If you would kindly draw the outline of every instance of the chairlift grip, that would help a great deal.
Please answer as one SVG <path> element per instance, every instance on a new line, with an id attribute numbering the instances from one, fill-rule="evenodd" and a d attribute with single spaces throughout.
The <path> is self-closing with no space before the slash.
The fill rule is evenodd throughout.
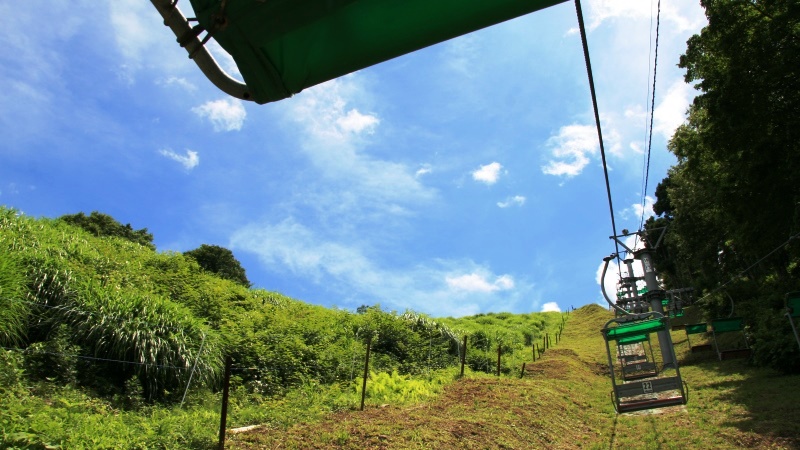
<path id="1" fill-rule="evenodd" d="M 604 263 L 603 273 L 602 271 L 600 286 L 601 284 L 601 290 L 604 297 L 608 304 L 619 312 L 625 315 L 629 315 L 630 313 L 621 308 L 611 301 L 606 291 L 604 281 L 605 283 L 605 276 L 607 272 L 608 266 L 611 260 L 612 260 L 617 256 L 614 254 L 610 255 L 610 256 L 603 258 Z"/>

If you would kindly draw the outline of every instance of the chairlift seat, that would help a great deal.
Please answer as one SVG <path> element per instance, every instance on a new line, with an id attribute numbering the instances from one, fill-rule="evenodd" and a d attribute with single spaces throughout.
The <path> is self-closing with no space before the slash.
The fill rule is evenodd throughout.
<path id="1" fill-rule="evenodd" d="M 707 323 L 699 323 L 697 324 L 689 324 L 685 325 L 685 331 L 687 335 L 696 334 L 707 333 L 708 329 Z"/>
<path id="2" fill-rule="evenodd" d="M 619 319 L 611 319 L 601 331 L 605 340 L 612 385 L 612 400 L 615 410 L 620 413 L 684 404 L 687 402 L 687 391 L 681 377 L 677 362 L 674 362 L 675 376 L 663 376 L 658 370 L 657 361 L 643 361 L 636 364 L 622 364 L 622 383 L 617 385 L 610 343 L 616 342 L 618 350 L 627 343 L 640 342 L 643 335 L 648 340 L 650 334 L 667 330 L 670 321 L 662 314 L 655 311 L 637 316 L 626 322 Z M 667 333 L 668 345 L 673 345 Z M 610 325 L 616 322 L 616 326 Z"/>
<path id="3" fill-rule="evenodd" d="M 699 334 L 707 334 L 708 330 L 708 323 L 698 323 L 696 324 L 687 324 L 684 328 L 690 348 L 690 351 L 693 353 L 709 351 L 713 351 L 713 345 L 709 343 L 701 344 L 692 344 L 690 339 L 690 335 Z"/>
<path id="4" fill-rule="evenodd" d="M 712 330 L 715 334 L 721 334 L 730 332 L 743 331 L 744 327 L 743 318 L 739 317 L 732 318 L 728 318 L 714 319 L 711 324 Z"/>
<path id="5" fill-rule="evenodd" d="M 653 377 L 658 375 L 658 370 L 657 366 L 654 362 L 644 361 L 624 365 L 622 371 L 622 376 L 623 380 L 627 381 Z"/>
<path id="6" fill-rule="evenodd" d="M 789 320 L 791 327 L 797 343 L 800 347 L 800 334 L 798 334 L 797 326 L 795 322 L 796 318 L 800 317 L 800 291 L 786 293 L 786 315 Z"/>
<path id="7" fill-rule="evenodd" d="M 711 321 L 711 329 L 715 347 L 716 348 L 719 360 L 725 360 L 739 358 L 748 358 L 752 353 L 744 331 L 744 319 L 741 317 L 734 317 L 732 318 L 725 318 L 715 319 Z M 723 334 L 732 332 L 741 332 L 744 340 L 744 348 L 739 347 L 733 348 L 721 349 L 717 339 L 717 335 Z"/>
<path id="8" fill-rule="evenodd" d="M 800 292 L 792 292 L 787 295 L 787 299 L 786 303 L 787 309 L 787 313 L 790 317 L 795 318 L 800 317 Z"/>
<path id="9" fill-rule="evenodd" d="M 683 390 L 683 384 L 680 376 L 673 376 L 626 383 L 614 386 L 614 394 L 616 398 L 616 408 L 619 413 L 630 412 L 647 409 L 684 404 L 686 403 L 686 397 Z M 658 392 L 676 391 L 680 395 L 674 395 L 664 398 L 659 398 Z"/>

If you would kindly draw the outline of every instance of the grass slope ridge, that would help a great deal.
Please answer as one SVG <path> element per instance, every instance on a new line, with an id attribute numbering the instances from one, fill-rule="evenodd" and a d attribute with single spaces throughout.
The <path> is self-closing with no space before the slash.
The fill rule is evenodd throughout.
<path id="1" fill-rule="evenodd" d="M 436 400 L 407 407 L 375 406 L 363 411 L 340 411 L 317 422 L 297 424 L 285 429 L 267 426 L 234 435 L 229 443 L 229 448 L 246 449 L 266 448 L 331 449 L 513 448 L 668 449 L 703 448 L 728 449 L 746 448 L 783 449 L 800 448 L 800 428 L 795 419 L 800 415 L 800 377 L 783 375 L 766 369 L 754 369 L 741 360 L 718 362 L 712 354 L 698 356 L 689 354 L 685 336 L 677 330 L 673 335 L 684 378 L 690 384 L 691 396 L 688 406 L 661 410 L 656 414 L 616 415 L 611 404 L 604 345 L 599 330 L 611 316 L 604 308 L 589 304 L 571 313 L 559 344 L 546 352 L 542 359 L 527 363 L 524 377 L 469 377 L 451 383 Z"/>

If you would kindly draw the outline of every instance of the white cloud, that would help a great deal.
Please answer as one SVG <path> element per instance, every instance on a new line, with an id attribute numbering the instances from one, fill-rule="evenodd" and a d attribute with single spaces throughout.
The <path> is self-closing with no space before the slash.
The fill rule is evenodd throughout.
<path id="1" fill-rule="evenodd" d="M 246 111 L 240 100 L 231 98 L 225 98 L 219 100 L 207 102 L 200 106 L 191 109 L 192 111 L 199 116 L 207 119 L 211 122 L 215 131 L 237 131 L 241 129 L 246 116 Z"/>
<path id="2" fill-rule="evenodd" d="M 490 293 L 495 291 L 512 289 L 514 286 L 514 281 L 512 277 L 508 275 L 503 275 L 490 282 L 486 279 L 485 275 L 477 273 L 471 273 L 466 275 L 454 276 L 447 276 L 445 279 L 447 285 L 457 291 Z"/>
<path id="3" fill-rule="evenodd" d="M 287 273 L 324 287 L 331 292 L 355 303 L 362 302 L 381 303 L 384 307 L 400 309 L 410 308 L 427 314 L 458 316 L 493 310 L 510 310 L 533 297 L 532 286 L 516 280 L 509 274 L 495 275 L 490 269 L 467 260 L 435 260 L 409 267 L 393 267 L 369 257 L 370 250 L 359 240 L 357 245 L 342 239 L 325 239 L 320 232 L 311 229 L 291 217 L 278 223 L 252 224 L 236 230 L 231 237 L 230 248 L 255 253 L 267 270 L 278 273 Z"/>
<path id="4" fill-rule="evenodd" d="M 197 86 L 192 83 L 183 77 L 171 76 L 157 83 L 168 86 L 177 86 L 189 92 L 193 92 L 197 90 Z"/>
<path id="5" fill-rule="evenodd" d="M 447 68 L 459 75 L 464 77 L 471 78 L 475 76 L 476 70 L 481 66 L 475 63 L 476 58 L 479 58 L 480 50 L 478 37 L 474 34 L 470 34 L 453 39 L 445 43 L 443 49 L 443 60 Z"/>
<path id="6" fill-rule="evenodd" d="M 526 200 L 526 197 L 519 195 L 515 195 L 517 196 L 509 197 L 504 201 L 496 203 L 499 208 L 506 208 L 510 206 L 523 206 Z"/>
<path id="7" fill-rule="evenodd" d="M 663 99 L 654 110 L 654 132 L 660 133 L 667 140 L 671 138 L 675 131 L 685 120 L 687 111 L 691 102 L 697 92 L 688 84 L 684 83 L 682 79 L 676 79 L 668 89 Z"/>
<path id="8" fill-rule="evenodd" d="M 632 205 L 633 210 L 636 218 L 642 217 L 646 220 L 650 217 L 656 216 L 653 209 L 655 199 L 649 196 L 645 196 L 645 201 L 643 205 L 639 203 Z"/>
<path id="9" fill-rule="evenodd" d="M 364 96 L 356 75 L 350 75 L 309 88 L 281 105 L 286 107 L 287 117 L 291 124 L 296 126 L 301 140 L 299 147 L 308 157 L 311 162 L 324 176 L 318 183 L 340 183 L 355 198 L 354 205 L 366 205 L 397 210 L 397 203 L 418 205 L 433 198 L 435 192 L 424 187 L 417 178 L 426 172 L 414 171 L 404 164 L 375 158 L 369 154 L 367 136 L 377 132 L 380 121 L 377 115 L 363 113 L 357 108 L 350 105 Z M 332 198 L 338 208 L 340 201 Z"/>
<path id="10" fill-rule="evenodd" d="M 542 305 L 541 312 L 561 312 L 561 310 L 557 302 L 547 302 Z"/>
<path id="11" fill-rule="evenodd" d="M 603 22 L 614 19 L 650 20 L 654 20 L 657 13 L 651 2 L 645 2 L 637 0 L 589 0 L 586 14 L 589 23 L 588 28 L 592 30 L 600 26 Z M 696 14 L 697 8 L 686 7 L 691 0 L 679 0 L 674 2 L 666 2 L 661 4 L 661 26 L 673 32 L 682 32 L 700 27 L 703 17 Z M 690 16 L 682 15 L 680 11 L 696 13 Z"/>
<path id="12" fill-rule="evenodd" d="M 142 55 L 146 53 L 149 48 L 155 47 L 161 43 L 163 33 L 152 33 L 153 24 L 160 24 L 162 20 L 151 4 L 135 0 L 117 0 L 108 4 L 111 25 L 110 29 L 114 31 L 114 37 L 117 45 L 128 64 L 128 69 L 135 69 L 139 66 Z M 174 40 L 169 42 L 174 44 Z"/>
<path id="13" fill-rule="evenodd" d="M 423 164 L 421 168 L 416 171 L 415 176 L 418 178 L 431 173 L 432 172 L 432 168 L 430 164 Z"/>
<path id="14" fill-rule="evenodd" d="M 343 116 L 341 116 L 336 119 L 336 123 L 343 132 L 358 133 L 364 131 L 370 133 L 374 132 L 374 129 L 380 122 L 378 118 L 372 115 L 366 115 L 362 114 L 356 109 L 351 109 Z"/>
<path id="15" fill-rule="evenodd" d="M 472 176 L 474 180 L 490 185 L 494 184 L 498 181 L 502 167 L 501 163 L 495 162 L 486 165 L 480 166 L 480 168 L 472 172 Z"/>
<path id="16" fill-rule="evenodd" d="M 654 198 L 650 196 L 645 196 L 644 201 L 644 205 L 640 203 L 631 204 L 630 207 L 624 209 L 619 213 L 624 220 L 635 219 L 637 227 L 641 218 L 644 217 L 644 220 L 655 215 L 653 210 Z"/>
<path id="17" fill-rule="evenodd" d="M 197 152 L 190 150 L 186 150 L 186 155 L 180 155 L 176 153 L 169 149 L 163 149 L 158 152 L 162 155 L 183 165 L 186 170 L 191 170 L 199 164 L 199 157 Z"/>
<path id="18" fill-rule="evenodd" d="M 546 145 L 551 148 L 551 158 L 546 165 L 542 167 L 542 172 L 549 175 L 573 177 L 579 175 L 590 162 L 590 157 L 597 153 L 599 149 L 596 127 L 591 125 L 581 125 L 573 124 L 561 128 L 558 134 L 549 138 Z"/>

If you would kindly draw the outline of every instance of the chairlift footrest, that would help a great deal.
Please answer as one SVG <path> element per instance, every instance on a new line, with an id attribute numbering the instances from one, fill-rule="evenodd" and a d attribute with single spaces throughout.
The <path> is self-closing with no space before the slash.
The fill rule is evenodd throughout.
<path id="1" fill-rule="evenodd" d="M 694 353 L 702 352 L 713 351 L 713 345 L 711 344 L 699 344 L 701 345 L 697 345 L 691 346 L 691 352 Z"/>
<path id="2" fill-rule="evenodd" d="M 751 349 L 735 349 L 733 350 L 727 350 L 719 352 L 719 356 L 720 360 L 725 360 L 743 358 L 749 358 L 752 352 Z"/>

